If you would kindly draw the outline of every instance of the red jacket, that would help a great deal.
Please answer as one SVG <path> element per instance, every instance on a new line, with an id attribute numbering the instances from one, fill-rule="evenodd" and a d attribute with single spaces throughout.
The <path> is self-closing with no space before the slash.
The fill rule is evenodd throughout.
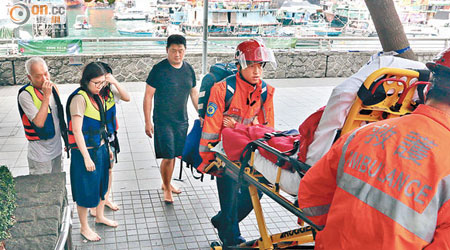
<path id="1" fill-rule="evenodd" d="M 208 143 L 220 141 L 223 124 L 224 115 L 228 115 L 235 119 L 239 123 L 245 125 L 251 125 L 256 117 L 260 124 L 266 125 L 270 127 L 274 127 L 274 121 L 273 100 L 274 88 L 267 84 L 267 98 L 261 109 L 261 98 L 262 86 L 261 81 L 254 87 L 240 78 L 239 72 L 236 76 L 236 88 L 230 105 L 227 111 L 225 112 L 226 81 L 215 84 L 211 89 L 211 93 L 209 99 L 201 136 L 199 150 L 203 161 L 198 170 L 203 171 L 203 168 L 209 164 L 214 158 L 214 153 L 209 151 Z"/>
<path id="2" fill-rule="evenodd" d="M 258 139 L 263 138 L 265 133 L 270 133 L 276 131 L 272 128 L 263 126 L 264 125 L 256 125 L 248 127 L 243 125 L 238 124 L 234 129 L 226 128 L 223 131 L 223 146 L 228 159 L 232 161 L 238 161 L 246 145 L 251 142 Z M 275 137 L 265 142 L 272 147 L 277 149 L 282 152 L 291 150 L 293 146 L 295 140 L 301 140 L 301 135 L 290 135 L 292 136 Z M 274 154 L 270 153 L 263 149 L 259 149 L 261 155 L 275 164 L 277 162 L 277 158 Z M 282 168 L 287 169 L 291 169 L 290 165 L 286 165 Z"/>
<path id="3" fill-rule="evenodd" d="M 316 235 L 316 249 L 450 249 L 450 156 L 448 152 L 450 145 L 450 116 L 442 111 L 422 104 L 411 115 L 370 124 L 340 138 L 326 155 L 312 167 L 301 181 L 298 199 L 299 205 L 311 220 L 325 229 Z"/>

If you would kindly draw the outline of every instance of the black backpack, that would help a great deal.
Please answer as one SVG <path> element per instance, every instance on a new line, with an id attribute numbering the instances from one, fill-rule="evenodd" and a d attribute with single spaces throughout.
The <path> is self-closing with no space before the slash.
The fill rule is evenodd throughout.
<path id="1" fill-rule="evenodd" d="M 216 63 L 210 67 L 210 72 L 203 77 L 201 84 L 199 95 L 198 105 L 198 109 L 199 117 L 204 118 L 205 116 L 211 89 L 214 84 L 220 82 L 226 78 L 227 90 L 225 98 L 225 111 L 228 110 L 236 88 L 235 74 L 237 73 L 237 69 L 235 64 L 226 63 Z M 262 89 L 263 91 L 261 95 L 262 100 L 262 104 L 264 104 L 267 98 L 267 90 L 266 83 L 262 80 Z"/>

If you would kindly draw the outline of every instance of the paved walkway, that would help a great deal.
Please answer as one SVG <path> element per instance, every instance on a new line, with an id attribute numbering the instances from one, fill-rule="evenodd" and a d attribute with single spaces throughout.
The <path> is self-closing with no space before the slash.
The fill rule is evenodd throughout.
<path id="1" fill-rule="evenodd" d="M 79 234 L 79 223 L 75 204 L 71 203 L 74 211 L 73 226 L 73 242 L 76 249 L 208 249 L 210 242 L 218 239 L 217 233 L 209 220 L 219 209 L 218 200 L 215 183 L 205 176 L 203 183 L 193 178 L 189 169 L 184 168 L 181 179 L 173 182 L 184 191 L 179 195 L 174 195 L 174 205 L 167 205 L 163 202 L 159 169 L 159 162 L 155 158 L 152 140 L 145 135 L 142 105 L 145 86 L 142 82 L 124 83 L 133 98 L 131 102 L 118 105 L 119 134 L 121 149 L 119 162 L 113 169 L 113 199 L 122 208 L 114 213 L 106 208 L 106 215 L 119 222 L 119 227 L 115 229 L 95 224 L 93 216 L 89 218 L 89 223 L 102 237 L 101 241 L 93 243 L 84 241 Z M 274 105 L 276 129 L 281 130 L 296 128 L 308 115 L 325 104 L 334 86 L 343 80 L 338 78 L 312 79 L 294 79 L 268 80 L 276 89 Z M 19 86 L 0 87 L 0 165 L 7 165 L 15 176 L 28 174 L 27 159 L 27 144 L 19 117 L 16 97 Z M 296 218 L 287 212 L 280 206 L 268 198 L 262 198 L 262 204 L 269 232 L 274 233 L 296 228 Z M 253 211 L 241 224 L 242 235 L 247 239 L 254 239 L 260 236 Z M 72 84 L 60 85 L 62 101 L 66 102 L 68 95 L 78 86 Z M 189 116 L 191 125 L 196 116 L 194 107 L 189 103 Z M 174 178 L 178 178 L 180 168 L 178 160 L 174 173 Z M 65 172 L 69 172 L 69 159 L 64 159 Z M 67 177 L 67 188 L 70 196 L 70 181 Z"/>

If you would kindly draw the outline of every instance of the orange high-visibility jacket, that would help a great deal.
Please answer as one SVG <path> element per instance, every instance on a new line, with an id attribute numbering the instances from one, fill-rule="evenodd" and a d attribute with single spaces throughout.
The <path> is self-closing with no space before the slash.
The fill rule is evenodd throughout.
<path id="1" fill-rule="evenodd" d="M 336 143 L 325 156 L 312 167 L 301 181 L 298 199 L 300 207 L 313 222 L 325 228 L 317 234 L 316 249 L 426 249 L 449 249 L 450 243 L 450 116 L 442 111 L 426 105 L 420 105 L 411 115 L 370 124 L 342 137 Z"/>
<path id="2" fill-rule="evenodd" d="M 209 151 L 208 143 L 220 141 L 223 124 L 223 118 L 227 115 L 233 118 L 239 123 L 246 125 L 250 125 L 256 117 L 259 123 L 270 127 L 274 127 L 274 119 L 273 100 L 274 88 L 267 84 L 267 99 L 261 107 L 261 99 L 262 85 L 261 80 L 255 87 L 241 79 L 238 72 L 236 75 L 236 88 L 230 106 L 225 113 L 225 97 L 227 89 L 226 81 L 218 82 L 212 87 L 205 116 L 200 143 L 199 151 L 203 161 L 199 169 L 202 172 L 204 166 L 214 159 L 214 153 Z"/>

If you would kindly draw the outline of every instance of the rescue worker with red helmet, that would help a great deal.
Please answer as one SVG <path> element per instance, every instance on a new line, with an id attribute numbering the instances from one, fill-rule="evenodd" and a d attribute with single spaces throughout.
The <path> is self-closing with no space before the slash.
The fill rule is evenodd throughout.
<path id="1" fill-rule="evenodd" d="M 266 47 L 262 41 L 251 39 L 241 43 L 237 46 L 235 56 L 238 72 L 212 87 L 203 126 L 199 150 L 203 161 L 198 170 L 204 172 L 206 167 L 214 160 L 214 153 L 209 150 L 208 143 L 215 143 L 221 140 L 222 129 L 226 127 L 249 126 L 256 124 L 263 124 L 270 127 L 274 127 L 274 121 L 273 100 L 274 88 L 262 81 L 263 68 L 268 63 L 276 68 L 276 61 L 272 50 Z M 237 211 L 233 210 L 234 191 L 237 183 L 229 177 L 209 172 L 210 174 L 218 176 L 217 182 L 221 211 L 210 220 L 217 229 L 224 248 L 241 243 L 246 241 L 240 235 L 238 223 L 250 213 L 253 208 L 251 202 L 248 188 L 242 186 L 237 198 Z M 235 88 L 231 103 L 225 103 L 228 84 L 235 84 Z"/>
<path id="2" fill-rule="evenodd" d="M 299 206 L 314 223 L 324 228 L 316 235 L 316 249 L 450 249 L 450 158 L 448 152 L 450 145 L 450 49 L 446 49 L 432 62 L 427 64 L 433 75 L 425 104 L 420 106 L 411 114 L 398 118 L 385 120 L 362 127 L 340 138 L 325 156 L 318 161 L 306 174 L 300 184 L 298 200 Z"/>

